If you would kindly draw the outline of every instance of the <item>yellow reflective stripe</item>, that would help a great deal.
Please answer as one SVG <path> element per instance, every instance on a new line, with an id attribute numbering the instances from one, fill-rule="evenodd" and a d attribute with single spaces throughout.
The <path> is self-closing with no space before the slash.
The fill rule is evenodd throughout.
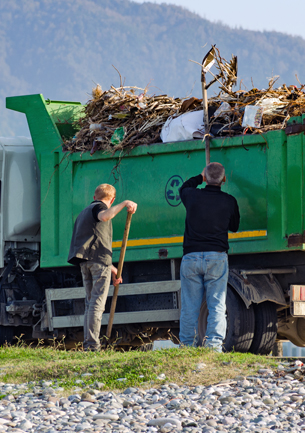
<path id="1" fill-rule="evenodd" d="M 178 243 L 182 243 L 183 241 L 183 235 L 178 237 L 158 238 L 132 240 L 127 240 L 127 246 L 140 246 L 164 244 Z M 112 247 L 114 248 L 121 247 L 122 241 L 116 241 L 112 243 Z"/>
<path id="2" fill-rule="evenodd" d="M 267 230 L 257 230 L 253 231 L 248 231 L 233 233 L 229 233 L 229 239 L 250 238 L 248 237 L 262 237 L 267 236 Z"/>
<path id="3" fill-rule="evenodd" d="M 139 239 L 134 239 L 128 240 L 127 245 L 129 247 L 144 246 L 159 245 L 170 244 L 183 243 L 183 236 L 178 236 L 174 237 L 157 238 Z M 256 230 L 254 231 L 248 231 L 233 233 L 229 233 L 229 239 L 235 239 L 255 237 L 262 237 L 267 236 L 267 230 Z M 111 244 L 113 248 L 120 248 L 122 244 L 122 241 L 115 241 Z"/>

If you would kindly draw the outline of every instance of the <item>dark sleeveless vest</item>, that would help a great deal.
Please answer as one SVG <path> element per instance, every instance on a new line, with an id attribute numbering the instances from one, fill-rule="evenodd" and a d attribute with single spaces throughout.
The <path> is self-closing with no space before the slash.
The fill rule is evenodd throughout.
<path id="1" fill-rule="evenodd" d="M 93 202 L 79 214 L 75 222 L 70 248 L 68 259 L 68 262 L 72 264 L 77 264 L 82 261 L 91 260 L 98 263 L 102 263 L 106 265 L 112 265 L 112 222 L 111 220 L 104 222 L 101 221 L 97 222 L 92 215 L 92 210 L 95 205 L 96 207 L 97 202 Z"/>

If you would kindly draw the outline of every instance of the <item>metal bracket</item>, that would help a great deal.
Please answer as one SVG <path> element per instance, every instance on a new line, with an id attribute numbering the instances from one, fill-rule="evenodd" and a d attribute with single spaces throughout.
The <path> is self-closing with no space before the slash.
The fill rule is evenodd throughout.
<path id="1" fill-rule="evenodd" d="M 286 127 L 285 130 L 286 135 L 290 135 L 302 133 L 302 132 L 305 133 L 305 123 L 301 124 L 294 123 Z"/>
<path id="2" fill-rule="evenodd" d="M 29 315 L 33 310 L 33 305 L 34 305 L 36 301 L 34 300 L 15 300 L 6 306 L 6 311 L 11 315 L 17 315 L 21 317 L 22 318 L 28 317 Z"/>
<path id="3" fill-rule="evenodd" d="M 176 280 L 176 268 L 175 259 L 171 259 L 170 261 L 171 265 L 171 280 Z"/>
<path id="4" fill-rule="evenodd" d="M 282 274 L 295 274 L 297 271 L 295 267 L 291 267 L 293 268 L 276 268 L 262 269 L 246 270 L 242 270 L 241 269 L 240 274 L 245 280 L 247 275 L 263 275 Z"/>
<path id="5" fill-rule="evenodd" d="M 20 263 L 19 260 L 17 260 L 16 267 L 20 267 L 24 272 L 34 272 L 39 266 L 39 260 L 36 260 L 29 269 L 25 269 Z"/>
<path id="6" fill-rule="evenodd" d="M 177 292 L 173 292 L 173 307 L 174 309 L 178 309 L 178 303 Z"/>
<path id="7" fill-rule="evenodd" d="M 287 237 L 288 243 L 288 247 L 298 247 L 305 243 L 305 238 L 304 233 L 302 234 L 298 234 L 299 233 L 295 234 L 291 234 L 288 236 Z"/>

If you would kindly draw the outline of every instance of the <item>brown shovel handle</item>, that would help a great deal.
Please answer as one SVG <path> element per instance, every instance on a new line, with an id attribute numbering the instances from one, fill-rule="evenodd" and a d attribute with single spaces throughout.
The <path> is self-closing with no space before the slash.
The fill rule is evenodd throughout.
<path id="1" fill-rule="evenodd" d="M 204 71 L 202 69 L 201 79 L 202 87 L 202 91 L 203 117 L 205 132 L 205 146 L 206 164 L 207 166 L 210 162 L 210 140 L 209 129 L 208 108 L 208 102 L 206 84 L 206 80 Z"/>
<path id="2" fill-rule="evenodd" d="M 127 244 L 132 215 L 131 213 L 127 213 L 127 215 L 124 233 L 122 243 L 119 260 L 118 266 L 117 279 L 121 278 L 123 266 L 124 260 Z M 114 293 L 113 293 L 111 306 L 108 324 L 106 334 L 106 338 L 110 338 L 111 334 L 114 316 L 117 300 L 119 288 L 119 283 L 118 285 L 114 287 Z"/>

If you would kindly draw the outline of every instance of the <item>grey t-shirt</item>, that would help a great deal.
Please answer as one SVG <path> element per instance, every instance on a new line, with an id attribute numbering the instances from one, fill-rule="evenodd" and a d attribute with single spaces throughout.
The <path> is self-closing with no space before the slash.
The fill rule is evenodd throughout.
<path id="1" fill-rule="evenodd" d="M 75 222 L 73 232 L 68 259 L 68 262 L 72 264 L 78 264 L 84 261 L 90 260 L 107 265 L 112 265 L 112 221 L 100 221 L 98 218 L 98 213 L 102 210 L 108 209 L 105 203 L 98 201 L 94 201 L 79 214 Z"/>
<path id="2" fill-rule="evenodd" d="M 103 202 L 99 201 L 95 201 L 91 203 L 98 203 L 92 209 L 92 213 L 93 217 L 97 223 L 99 221 L 98 216 L 99 212 L 103 211 L 108 209 L 106 204 Z"/>

